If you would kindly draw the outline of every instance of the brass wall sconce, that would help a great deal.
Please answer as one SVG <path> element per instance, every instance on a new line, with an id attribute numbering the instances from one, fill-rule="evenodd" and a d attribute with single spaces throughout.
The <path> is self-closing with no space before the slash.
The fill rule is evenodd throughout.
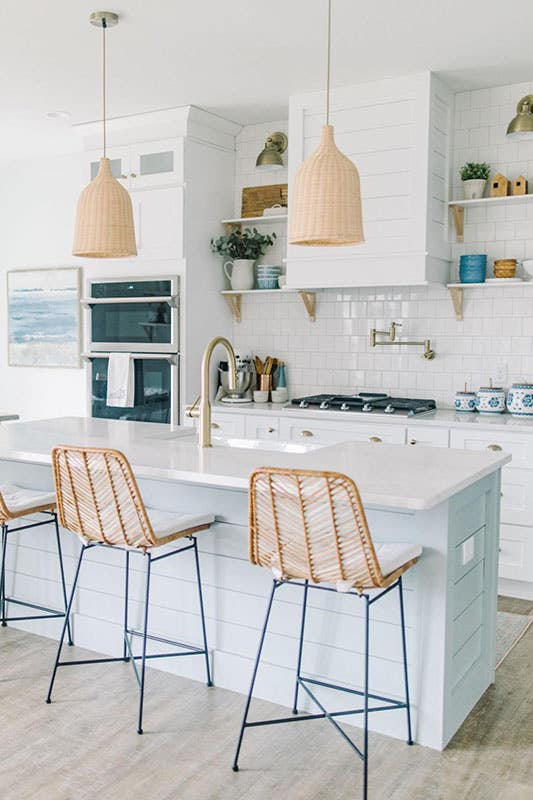
<path id="1" fill-rule="evenodd" d="M 379 346 L 399 345 L 416 346 L 424 346 L 423 358 L 427 360 L 433 360 L 436 354 L 431 348 L 431 344 L 429 339 L 422 341 L 418 341 L 396 340 L 396 329 L 402 325 L 393 321 L 388 331 L 381 331 L 373 328 L 370 332 L 370 343 L 372 347 Z M 386 341 L 377 341 L 377 335 L 387 337 Z"/>
<path id="2" fill-rule="evenodd" d="M 533 95 L 527 95 L 520 99 L 517 105 L 517 112 L 515 116 L 508 125 L 507 132 L 507 136 L 517 139 L 528 139 L 533 138 Z"/>
<path id="3" fill-rule="evenodd" d="M 274 132 L 266 139 L 264 148 L 258 156 L 256 162 L 256 167 L 264 169 L 278 169 L 284 166 L 282 155 L 286 150 L 288 145 L 288 139 L 285 133 L 281 132 Z"/>

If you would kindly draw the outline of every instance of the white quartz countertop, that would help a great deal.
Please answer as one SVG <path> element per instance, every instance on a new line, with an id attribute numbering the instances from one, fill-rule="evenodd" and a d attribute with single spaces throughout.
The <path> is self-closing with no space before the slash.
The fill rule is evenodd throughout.
<path id="1" fill-rule="evenodd" d="M 172 432 L 168 425 L 69 417 L 13 424 L 0 428 L 0 461 L 14 461 L 44 465 L 51 464 L 51 448 L 58 444 L 114 448 L 122 451 L 128 458 L 138 478 L 165 480 L 228 489 L 247 490 L 249 474 L 255 467 L 268 466 L 336 471 L 349 476 L 357 483 L 365 506 L 417 511 L 431 508 L 480 479 L 499 469 L 512 458 L 508 454 L 452 450 L 444 448 L 409 448 L 402 445 L 375 444 L 349 442 L 293 453 L 269 450 L 269 442 L 260 443 L 256 449 L 226 446 L 220 442 L 210 449 L 198 449 L 195 431 L 187 427 Z"/>
<path id="2" fill-rule="evenodd" d="M 254 415 L 293 416 L 314 420 L 344 421 L 350 424 L 366 422 L 375 422 L 406 426 L 421 425 L 474 429 L 485 428 L 491 430 L 525 432 L 533 433 L 533 415 L 529 417 L 514 416 L 508 413 L 498 414 L 471 412 L 458 413 L 451 409 L 440 409 L 410 417 L 399 414 L 348 412 L 313 409 L 305 409 L 289 404 L 262 403 L 234 404 L 217 402 L 212 405 L 214 413 L 226 413 Z"/>

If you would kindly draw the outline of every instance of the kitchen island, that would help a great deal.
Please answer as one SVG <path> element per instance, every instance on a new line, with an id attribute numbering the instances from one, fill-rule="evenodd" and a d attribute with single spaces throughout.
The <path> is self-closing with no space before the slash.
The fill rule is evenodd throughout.
<path id="1" fill-rule="evenodd" d="M 246 693 L 272 575 L 248 563 L 247 498 L 248 475 L 256 466 L 273 466 L 344 472 L 358 484 L 375 542 L 417 542 L 425 548 L 419 563 L 406 574 L 405 587 L 412 704 L 416 742 L 442 750 L 494 678 L 498 542 L 501 468 L 511 459 L 507 454 L 409 448 L 395 445 L 348 442 L 328 446 L 247 440 L 214 440 L 215 447 L 199 451 L 192 429 L 171 430 L 165 425 L 72 418 L 9 425 L 0 431 L 0 483 L 10 482 L 33 488 L 52 488 L 50 449 L 57 443 L 118 448 L 129 458 L 147 505 L 167 510 L 214 512 L 217 522 L 210 530 L 199 534 L 209 639 L 216 685 Z M 311 595 L 303 668 L 305 674 L 361 688 L 363 607 L 356 598 L 318 592 Z M 75 644 L 114 655 L 121 650 L 123 558 L 105 548 L 96 548 L 87 554 L 74 614 Z M 301 588 L 286 586 L 276 602 L 256 695 L 290 706 L 296 661 Z M 164 560 L 154 572 L 150 630 L 161 636 L 196 641 L 200 632 L 192 567 L 185 558 Z M 17 595 L 49 604 L 57 601 L 59 589 L 55 576 L 52 539 L 31 530 L 12 543 L 9 555 L 8 589 L 15 588 Z M 370 647 L 371 692 L 402 698 L 401 643 L 397 604 L 389 595 L 376 608 Z M 373 729 L 404 739 L 402 714 L 372 714 Z M 143 558 L 133 558 L 132 611 L 138 623 L 142 610 Z M 202 664 L 194 659 L 171 659 L 157 666 L 202 680 Z M 74 535 L 64 533 L 64 551 L 70 578 L 80 545 Z M 52 620 L 27 629 L 56 636 L 59 628 Z M 339 703 L 324 692 L 324 701 Z"/>

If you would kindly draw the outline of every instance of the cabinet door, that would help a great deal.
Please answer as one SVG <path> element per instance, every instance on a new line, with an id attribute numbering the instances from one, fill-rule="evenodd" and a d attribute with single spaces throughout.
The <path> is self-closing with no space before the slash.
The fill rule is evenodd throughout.
<path id="1" fill-rule="evenodd" d="M 212 435 L 215 437 L 221 437 L 225 438 L 229 437 L 240 438 L 244 437 L 245 433 L 245 418 L 243 414 L 221 413 L 214 412 L 212 415 Z"/>
<path id="2" fill-rule="evenodd" d="M 245 417 L 245 432 L 246 438 L 268 440 L 277 440 L 279 437 L 279 418 L 268 415 L 256 416 L 258 415 L 250 415 Z"/>
<path id="3" fill-rule="evenodd" d="M 502 524 L 500 532 L 500 544 L 499 573 L 500 577 L 512 580 L 533 581 L 533 528 L 506 524 Z"/>
<path id="4" fill-rule="evenodd" d="M 143 258 L 158 259 L 174 259 L 183 257 L 183 187 L 166 187 L 155 189 L 148 189 L 131 193 L 133 207 L 138 256 Z"/>
<path id="5" fill-rule="evenodd" d="M 305 440 L 330 444 L 339 443 L 345 441 L 363 441 L 367 442 L 405 444 L 405 427 L 398 425 L 383 425 L 371 423 L 349 425 L 332 421 L 305 418 L 289 419 L 282 418 L 280 422 L 280 436 L 281 440 L 298 441 Z"/>
<path id="6" fill-rule="evenodd" d="M 183 182 L 183 164 L 181 140 L 174 139 L 132 145 L 130 151 L 130 176 L 132 189 L 141 189 L 174 184 Z"/>
<path id="7" fill-rule="evenodd" d="M 512 454 L 512 461 L 504 467 L 504 472 L 509 469 L 518 468 L 533 469 L 533 436 L 519 433 L 483 430 L 476 430 L 452 429 L 450 440 L 451 448 L 478 450 L 502 450 Z"/>
<path id="8" fill-rule="evenodd" d="M 424 446 L 442 447 L 447 448 L 449 445 L 449 430 L 445 428 L 436 428 L 429 426 L 414 425 L 407 428 L 407 444 L 411 446 Z"/>
<path id="9" fill-rule="evenodd" d="M 120 148 L 112 148 L 107 151 L 107 156 L 110 161 L 112 174 L 125 188 L 129 188 L 130 154 L 128 146 Z M 87 183 L 93 180 L 98 173 L 102 151 L 93 151 L 87 154 L 88 159 L 87 174 Z"/>

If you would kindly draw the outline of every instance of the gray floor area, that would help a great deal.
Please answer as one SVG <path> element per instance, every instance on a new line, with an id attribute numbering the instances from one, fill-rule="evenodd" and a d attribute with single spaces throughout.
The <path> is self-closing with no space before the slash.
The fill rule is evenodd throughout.
<path id="1" fill-rule="evenodd" d="M 136 687 L 129 665 L 103 665 L 63 669 L 60 673 L 53 705 L 46 706 L 44 697 L 55 647 L 54 641 L 8 628 L 0 631 L 0 714 L 2 737 L 0 764 L 0 797 L 4 800 L 146 800 L 232 800 L 359 800 L 361 783 L 361 764 L 324 720 L 248 731 L 241 757 L 241 771 L 236 775 L 230 768 L 244 697 L 156 671 L 149 670 L 144 737 L 135 733 Z M 530 800 L 533 796 L 533 628 L 530 629 L 497 670 L 497 683 L 489 690 L 443 754 L 418 746 L 409 748 L 401 742 L 375 734 L 370 737 L 371 800 Z M 532 614 L 533 604 L 501 599 L 500 609 L 513 613 Z M 257 716 L 278 713 L 276 706 L 257 701 Z"/>

